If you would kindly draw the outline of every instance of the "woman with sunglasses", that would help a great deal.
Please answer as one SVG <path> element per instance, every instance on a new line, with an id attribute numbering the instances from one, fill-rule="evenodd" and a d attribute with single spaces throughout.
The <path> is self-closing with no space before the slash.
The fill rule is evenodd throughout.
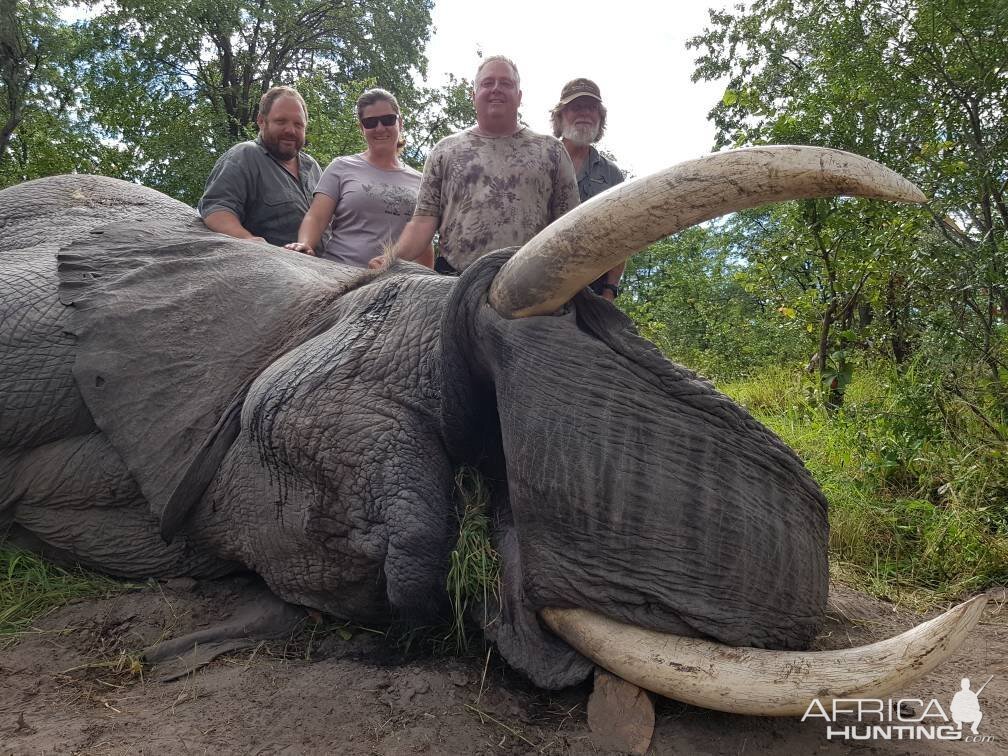
<path id="1" fill-rule="evenodd" d="M 413 212 L 422 175 L 400 161 L 399 154 L 405 142 L 402 137 L 402 121 L 398 103 L 394 95 L 378 87 L 362 93 L 356 104 L 359 125 L 367 145 L 363 153 L 336 158 L 326 168 L 315 190 L 313 201 L 299 228 L 297 242 L 285 245 L 288 249 L 359 267 L 367 267 L 369 260 L 382 253 L 396 241 Z M 323 232 L 328 225 L 330 233 L 323 242 Z M 433 253 L 431 249 L 428 265 L 433 265 Z"/>

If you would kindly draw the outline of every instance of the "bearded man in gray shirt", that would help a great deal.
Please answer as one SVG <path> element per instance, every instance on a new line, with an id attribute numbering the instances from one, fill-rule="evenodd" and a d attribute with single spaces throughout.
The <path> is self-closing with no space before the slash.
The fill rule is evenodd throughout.
<path id="1" fill-rule="evenodd" d="M 197 208 L 208 229 L 238 238 L 255 239 L 279 246 L 296 240 L 299 226 L 310 205 L 315 188 L 322 176 L 318 162 L 303 152 L 307 119 L 306 105 L 300 94 L 291 87 L 279 86 L 269 90 L 261 97 L 257 122 L 260 131 L 257 139 L 235 145 L 220 157 L 211 172 Z"/>
<path id="2" fill-rule="evenodd" d="M 518 123 L 518 108 L 521 102 L 520 78 L 514 63 L 502 55 L 486 58 L 477 70 L 473 94 L 477 125 L 439 141 L 426 160 L 414 216 L 405 227 L 392 254 L 402 259 L 415 260 L 428 248 L 436 231 L 439 235 L 439 256 L 434 268 L 442 273 L 457 274 L 482 255 L 506 247 L 520 245 L 579 203 L 573 166 L 561 143 L 553 137 L 533 132 Z M 370 261 L 373 268 L 383 263 L 383 256 Z"/>

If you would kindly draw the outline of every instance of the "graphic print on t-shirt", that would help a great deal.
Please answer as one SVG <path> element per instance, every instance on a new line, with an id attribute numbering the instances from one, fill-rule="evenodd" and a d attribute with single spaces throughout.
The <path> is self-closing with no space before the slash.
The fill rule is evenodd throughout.
<path id="1" fill-rule="evenodd" d="M 372 184 L 362 183 L 361 187 L 368 196 L 384 204 L 384 214 L 398 216 L 411 216 L 415 205 L 416 197 L 415 193 L 404 187 L 385 184 Z"/>

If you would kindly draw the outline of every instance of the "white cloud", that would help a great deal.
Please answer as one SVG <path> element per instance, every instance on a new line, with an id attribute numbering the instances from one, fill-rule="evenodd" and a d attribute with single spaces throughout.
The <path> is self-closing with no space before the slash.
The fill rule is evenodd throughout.
<path id="1" fill-rule="evenodd" d="M 691 83 L 697 51 L 685 49 L 686 40 L 702 31 L 709 20 L 707 8 L 727 6 L 727 0 L 704 2 L 596 2 L 592 0 L 558 3 L 547 0 L 517 0 L 493 4 L 460 0 L 438 0 L 434 9 L 435 35 L 427 49 L 429 61 L 428 84 L 440 87 L 449 72 L 471 79 L 478 64 L 477 48 L 486 55 L 503 54 L 515 60 L 521 74 L 523 95 L 522 117 L 534 130 L 550 133 L 549 113 L 566 81 L 582 75 L 597 82 L 610 115 L 607 133 L 600 145 L 614 154 L 622 168 L 640 176 L 711 151 L 715 132 L 706 115 L 722 96 L 724 83 Z"/>

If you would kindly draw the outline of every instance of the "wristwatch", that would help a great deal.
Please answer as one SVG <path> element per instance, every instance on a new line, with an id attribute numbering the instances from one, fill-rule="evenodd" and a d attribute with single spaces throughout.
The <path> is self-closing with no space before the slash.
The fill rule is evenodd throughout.
<path id="1" fill-rule="evenodd" d="M 608 289 L 613 292 L 614 298 L 618 297 L 620 292 L 619 287 L 614 284 L 606 282 L 602 284 L 600 288 L 604 291 Z"/>

